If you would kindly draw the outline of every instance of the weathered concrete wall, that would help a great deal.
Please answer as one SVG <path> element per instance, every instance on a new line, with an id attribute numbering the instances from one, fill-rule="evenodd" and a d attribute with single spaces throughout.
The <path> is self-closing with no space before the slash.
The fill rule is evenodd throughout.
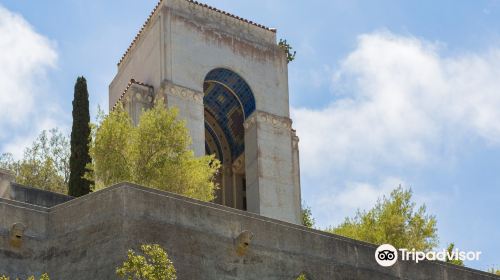
<path id="1" fill-rule="evenodd" d="M 0 197 L 5 197 L 10 189 L 9 187 L 10 187 L 11 182 L 15 182 L 15 176 L 11 171 L 4 169 L 0 168 Z"/>
<path id="2" fill-rule="evenodd" d="M 68 203 L 62 204 L 50 209 L 49 218 L 48 236 L 46 243 L 45 261 L 47 265 L 47 270 L 54 279 L 69 279 L 73 280 L 84 279 L 116 279 L 115 269 L 123 260 L 127 250 L 124 243 L 127 235 L 123 228 L 126 221 L 123 214 L 126 208 L 123 188 L 115 188 L 82 197 Z"/>
<path id="3" fill-rule="evenodd" d="M 46 207 L 52 207 L 70 200 L 74 198 L 73 197 L 65 195 L 43 190 L 14 183 L 7 184 L 0 184 L 0 197 L 3 198 L 17 201 L 39 206 Z"/>
<path id="4" fill-rule="evenodd" d="M 130 53 L 134 55 L 128 55 L 122 62 L 118 68 L 118 73 L 109 86 L 109 109 L 113 107 L 127 86 L 130 80 L 134 79 L 152 86 L 156 89 L 160 88 L 163 77 L 162 72 L 161 49 L 162 42 L 160 41 L 161 19 L 155 17 L 151 22 L 143 31 L 143 36 L 139 37 L 135 44 L 133 44 Z"/>
<path id="5" fill-rule="evenodd" d="M 165 31 L 168 39 L 166 49 L 167 67 L 165 79 L 169 80 L 176 84 L 202 92 L 205 78 L 210 71 L 217 68 L 228 68 L 243 77 L 255 95 L 256 107 L 260 110 L 284 117 L 289 117 L 289 105 L 287 72 L 288 68 L 284 52 L 277 46 L 276 33 L 255 26 L 184 0 L 165 1 L 165 26 L 170 26 Z"/>
<path id="6" fill-rule="evenodd" d="M 178 271 L 178 279 L 295 279 L 299 273 L 306 272 L 312 280 L 329 279 L 433 279 L 453 280 L 478 279 L 500 279 L 490 274 L 438 262 L 424 262 L 417 264 L 399 263 L 391 268 L 380 267 L 374 260 L 375 246 L 341 237 L 210 203 L 205 203 L 169 193 L 127 184 L 121 184 L 116 186 L 79 198 L 49 209 L 0 199 L 0 273 L 8 273 L 13 276 L 24 276 L 30 273 L 46 271 L 55 279 L 117 279 L 114 275 L 115 268 L 125 259 L 127 248 L 136 248 L 143 243 L 158 243 L 167 249 Z M 13 249 L 6 240 L 10 224 L 21 222 L 27 225 L 27 236 L 21 249 Z M 235 238 L 245 229 L 255 234 L 246 254 L 240 257 L 236 252 Z"/>
<path id="7" fill-rule="evenodd" d="M 264 112 L 256 111 L 245 123 L 245 142 L 248 146 L 245 150 L 245 157 L 248 175 L 247 178 L 253 178 L 247 181 L 247 196 L 249 199 L 249 208 L 250 212 L 257 213 L 264 216 L 299 224 L 301 220 L 301 206 L 300 187 L 299 183 L 295 181 L 299 171 L 294 164 L 294 156 L 292 147 L 293 135 L 290 119 L 281 117 Z"/>
<path id="8" fill-rule="evenodd" d="M 45 252 L 48 224 L 48 209 L 20 202 L 0 198 L 0 275 L 4 274 L 23 279 L 25 279 L 30 275 L 36 274 L 42 271 L 46 271 L 44 256 Z M 12 226 L 16 223 L 21 223 L 26 226 L 20 247 L 12 245 L 11 234 Z"/>
<path id="9" fill-rule="evenodd" d="M 157 91 L 164 81 L 188 88 L 198 92 L 203 92 L 203 85 L 205 77 L 211 70 L 222 67 L 230 69 L 242 76 L 250 86 L 256 98 L 257 108 L 281 116 L 289 117 L 289 109 L 287 63 L 284 52 L 277 47 L 276 40 L 276 33 L 242 21 L 185 0 L 171 0 L 163 2 L 144 29 L 118 68 L 118 72 L 110 86 L 109 107 L 112 108 L 132 78 L 153 86 Z"/>
<path id="10" fill-rule="evenodd" d="M 195 156 L 201 156 L 205 155 L 205 136 L 204 119 L 203 92 L 198 92 L 187 88 L 181 87 L 165 81 L 162 86 L 160 93 L 165 97 L 167 108 L 178 108 L 178 118 L 185 121 L 186 127 L 188 130 L 192 139 L 191 147 L 195 154 Z"/>

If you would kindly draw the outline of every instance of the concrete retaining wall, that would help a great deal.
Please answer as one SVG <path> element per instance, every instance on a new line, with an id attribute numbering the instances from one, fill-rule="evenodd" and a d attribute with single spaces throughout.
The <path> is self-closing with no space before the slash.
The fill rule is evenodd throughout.
<path id="1" fill-rule="evenodd" d="M 48 272 L 53 279 L 116 279 L 115 268 L 125 259 L 127 248 L 136 248 L 144 243 L 157 243 L 166 248 L 176 267 L 179 279 L 294 279 L 303 272 L 309 275 L 309 279 L 441 279 L 445 280 L 486 279 L 500 279 L 487 273 L 437 262 L 425 262 L 417 264 L 399 263 L 388 269 L 377 265 L 374 259 L 375 246 L 341 237 L 210 203 L 201 202 L 176 195 L 129 184 L 122 184 L 49 208 L 38 207 L 0 198 L 0 274 L 7 273 L 14 277 L 24 277 L 28 274 L 38 272 Z M 22 248 L 16 250 L 8 243 L 9 229 L 17 221 L 27 225 L 26 234 Z M 251 231 L 254 235 L 246 255 L 237 255 L 235 238 L 244 230 Z"/>
<path id="2" fill-rule="evenodd" d="M 0 185 L 0 198 L 8 199 L 44 207 L 52 207 L 70 200 L 74 197 L 52 192 L 30 187 L 25 186 L 10 182 L 12 183 Z"/>

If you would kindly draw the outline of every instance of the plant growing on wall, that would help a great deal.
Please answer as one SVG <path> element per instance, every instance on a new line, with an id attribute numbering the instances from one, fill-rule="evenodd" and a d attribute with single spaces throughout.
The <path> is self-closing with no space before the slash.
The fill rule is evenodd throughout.
<path id="1" fill-rule="evenodd" d="M 195 157 L 193 152 L 190 148 L 191 139 L 183 121 L 177 120 L 177 111 L 173 109 L 166 109 L 162 100 L 158 100 L 153 108 L 144 112 L 141 116 L 138 125 L 134 127 L 127 113 L 120 107 L 116 109 L 103 118 L 102 122 L 96 126 L 95 137 L 92 142 L 91 151 L 93 162 L 91 168 L 94 174 L 88 174 L 94 178 L 98 189 L 117 183 L 126 181 L 172 192 L 206 201 L 214 200 L 214 193 L 217 187 L 213 180 L 220 166 L 220 162 L 216 160 L 214 155 Z"/>
<path id="2" fill-rule="evenodd" d="M 127 258 L 120 268 L 119 266 L 116 271 L 117 275 L 122 279 L 135 280 L 176 280 L 177 278 L 175 268 L 166 251 L 160 246 L 156 244 L 150 245 L 146 244 L 141 246 L 142 255 L 132 250 L 128 250 Z"/>
<path id="3" fill-rule="evenodd" d="M 287 57 L 287 62 L 289 63 L 294 60 L 296 55 L 296 51 L 292 51 L 293 49 L 293 47 L 284 39 L 280 39 L 278 46 L 286 53 Z"/>
<path id="4" fill-rule="evenodd" d="M 303 273 L 301 274 L 300 274 L 296 280 L 308 280 L 305 274 Z"/>
<path id="5" fill-rule="evenodd" d="M 309 228 L 313 228 L 315 223 L 315 220 L 312 215 L 311 208 L 307 206 L 306 206 L 303 202 L 301 211 L 302 219 L 302 225 Z"/>
<path id="6" fill-rule="evenodd" d="M 91 161 L 89 150 L 90 132 L 91 134 L 90 123 L 90 119 L 88 93 L 86 79 L 83 77 L 78 77 L 74 90 L 73 111 L 72 113 L 73 119 L 71 138 L 70 175 L 69 184 L 69 195 L 78 197 L 89 193 L 91 182 L 83 176 L 87 173 L 86 167 Z"/>
<path id="7" fill-rule="evenodd" d="M 49 276 L 47 275 L 49 274 L 44 273 L 44 275 L 43 273 L 39 279 L 42 280 L 50 280 Z M 0 280 L 10 280 L 10 278 L 6 276 L 0 276 Z M 26 279 L 28 280 L 33 280 L 37 279 L 33 276 L 31 276 Z"/>

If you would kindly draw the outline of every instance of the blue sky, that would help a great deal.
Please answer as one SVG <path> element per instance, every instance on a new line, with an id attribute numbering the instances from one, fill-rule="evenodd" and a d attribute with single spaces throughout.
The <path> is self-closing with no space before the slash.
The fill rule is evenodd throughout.
<path id="1" fill-rule="evenodd" d="M 400 184 L 413 189 L 416 201 L 427 205 L 428 212 L 437 216 L 441 248 L 453 241 L 459 249 L 483 251 L 482 259 L 466 265 L 483 270 L 500 263 L 500 0 L 459 1 L 339 1 L 255 0 L 251 1 L 207 0 L 206 3 L 277 29 L 279 38 L 286 38 L 297 51 L 297 58 L 289 67 L 291 109 L 295 127 L 301 140 L 302 198 L 310 205 L 319 227 L 338 224 L 346 215 L 353 215 L 356 209 L 369 209 L 380 195 L 387 194 Z M 88 80 L 93 112 L 99 104 L 107 110 L 107 88 L 116 71 L 115 65 L 156 3 L 152 0 L 132 1 L 128 0 L 116 1 L 78 0 L 54 1 L 0 0 L 0 88 L 0 130 L 7 132 L 0 135 L 0 152 L 12 152 L 19 156 L 40 130 L 57 126 L 67 131 L 71 123 L 72 90 L 77 76 L 84 75 Z"/>

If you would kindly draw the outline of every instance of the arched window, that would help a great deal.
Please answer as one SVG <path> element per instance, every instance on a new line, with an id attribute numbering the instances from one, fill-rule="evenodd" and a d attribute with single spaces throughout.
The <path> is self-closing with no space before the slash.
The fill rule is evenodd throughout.
<path id="1" fill-rule="evenodd" d="M 204 83 L 204 95 L 206 152 L 209 154 L 216 154 L 217 158 L 221 161 L 223 165 L 219 178 L 217 178 L 220 188 L 216 201 L 221 204 L 234 207 L 240 209 L 246 209 L 245 193 L 246 189 L 245 183 L 244 152 L 245 148 L 244 121 L 254 112 L 256 107 L 254 95 L 249 86 L 242 77 L 230 70 L 222 68 L 218 68 L 209 72 L 206 77 Z"/>

